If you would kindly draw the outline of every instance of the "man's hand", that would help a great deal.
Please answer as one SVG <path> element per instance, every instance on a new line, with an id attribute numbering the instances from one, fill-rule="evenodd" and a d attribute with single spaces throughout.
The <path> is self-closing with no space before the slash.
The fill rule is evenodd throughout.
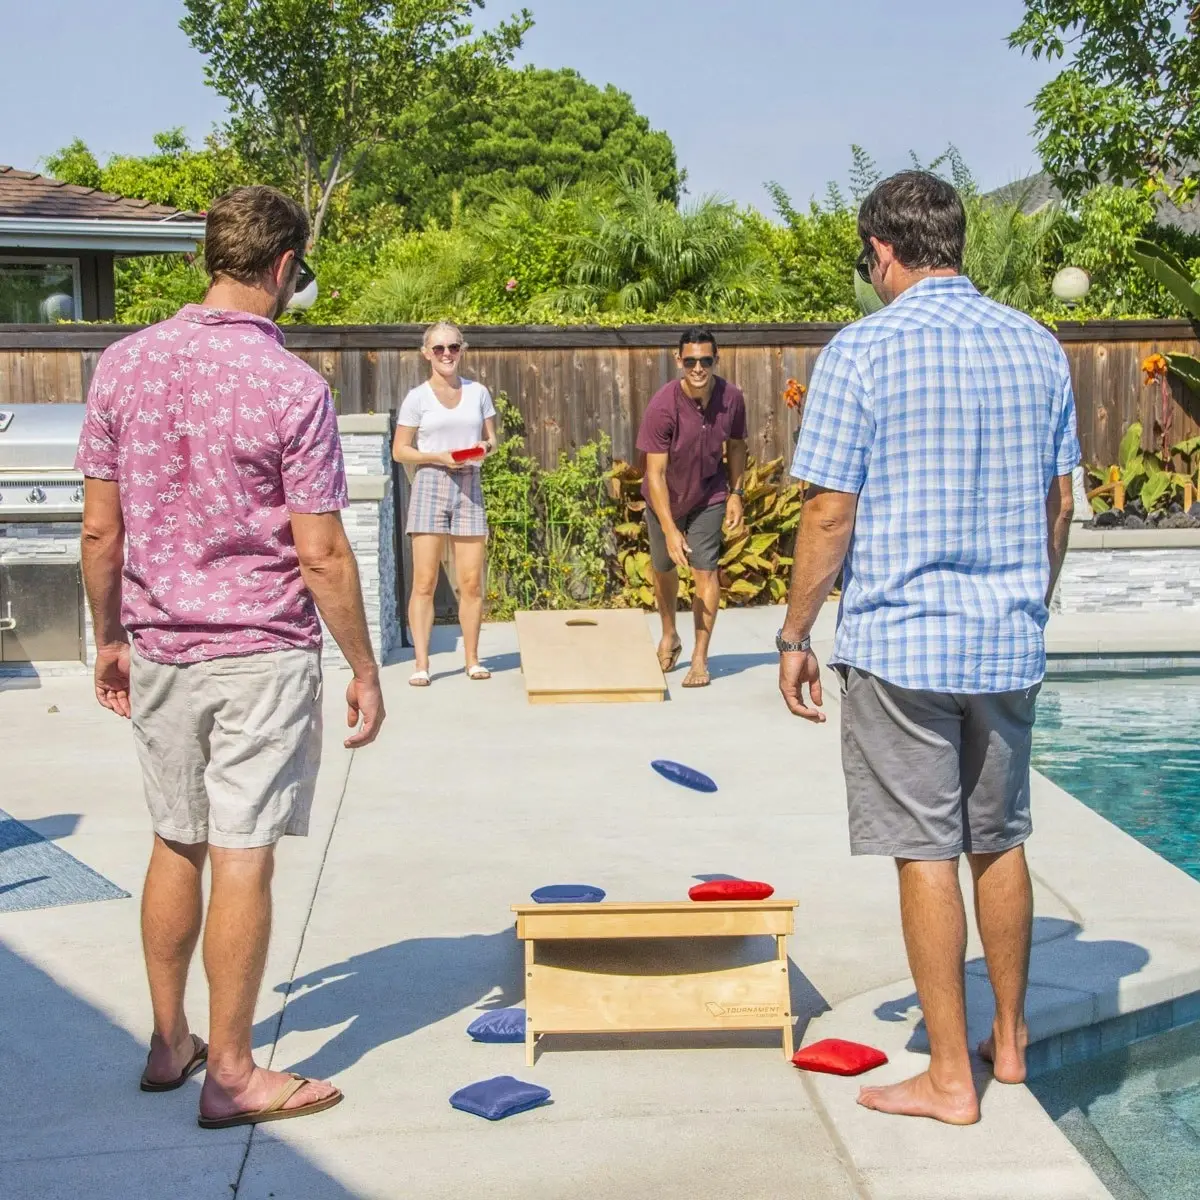
<path id="1" fill-rule="evenodd" d="M 815 654 L 810 650 L 800 652 L 784 653 L 780 655 L 779 688 L 788 708 L 793 714 L 815 723 L 824 723 L 827 719 L 826 714 L 820 710 L 823 703 L 823 695 L 819 663 Z M 807 684 L 811 704 L 805 704 L 803 690 Z"/>
<path id="2" fill-rule="evenodd" d="M 730 493 L 726 501 L 724 527 L 726 534 L 731 537 L 739 536 L 744 531 L 744 505 L 742 497 Z"/>
<path id="3" fill-rule="evenodd" d="M 355 749 L 364 747 L 375 740 L 386 715 L 378 675 L 376 674 L 365 679 L 353 678 L 347 688 L 346 698 L 348 707 L 347 726 L 356 730 L 343 742 L 346 748 Z M 358 728 L 360 719 L 362 723 Z"/>
<path id="4" fill-rule="evenodd" d="M 689 566 L 690 547 L 686 541 L 682 532 L 676 526 L 665 533 L 665 539 L 668 552 L 670 557 L 677 567 L 684 568 Z"/>
<path id="5" fill-rule="evenodd" d="M 98 701 L 103 707 L 127 719 L 131 718 L 130 691 L 130 647 L 126 641 L 97 648 L 95 668 L 95 688 Z"/>

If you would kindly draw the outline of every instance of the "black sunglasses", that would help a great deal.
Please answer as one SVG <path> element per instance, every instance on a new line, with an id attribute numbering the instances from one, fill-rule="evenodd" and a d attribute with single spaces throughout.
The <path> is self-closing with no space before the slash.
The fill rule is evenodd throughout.
<path id="1" fill-rule="evenodd" d="M 681 360 L 686 370 L 692 370 L 698 365 L 706 369 L 711 369 L 715 362 L 715 356 L 704 356 L 700 357 L 685 357 Z"/>
<path id="2" fill-rule="evenodd" d="M 439 357 L 448 351 L 452 355 L 456 355 L 462 351 L 462 343 L 455 342 L 447 345 L 435 345 L 431 347 L 432 354 Z"/>
<path id="3" fill-rule="evenodd" d="M 864 283 L 871 284 L 871 268 L 874 262 L 874 250 L 869 244 L 864 246 L 855 264 L 855 270 Z"/>
<path id="4" fill-rule="evenodd" d="M 294 260 L 298 268 L 295 291 L 300 293 L 316 280 L 314 271 L 300 255 L 296 254 Z"/>

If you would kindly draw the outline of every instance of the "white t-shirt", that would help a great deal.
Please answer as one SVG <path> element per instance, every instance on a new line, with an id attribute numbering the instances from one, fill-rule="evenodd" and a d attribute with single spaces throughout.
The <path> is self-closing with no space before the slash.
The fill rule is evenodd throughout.
<path id="1" fill-rule="evenodd" d="M 398 416 L 398 425 L 417 428 L 415 444 L 420 452 L 441 452 L 471 448 L 483 440 L 483 422 L 497 414 L 488 389 L 477 381 L 463 379 L 461 397 L 457 407 L 447 408 L 437 398 L 430 383 L 426 382 L 409 391 L 402 403 Z"/>

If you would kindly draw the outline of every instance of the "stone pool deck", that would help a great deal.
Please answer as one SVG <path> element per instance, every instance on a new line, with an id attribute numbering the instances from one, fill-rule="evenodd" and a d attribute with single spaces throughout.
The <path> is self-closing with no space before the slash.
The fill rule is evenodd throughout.
<path id="1" fill-rule="evenodd" d="M 808 727 L 788 715 L 775 691 L 774 610 L 722 614 L 710 690 L 685 692 L 676 673 L 667 705 L 531 707 L 525 703 L 512 626 L 487 627 L 483 649 L 497 675 L 487 685 L 466 682 L 447 630 L 429 691 L 408 689 L 406 663 L 384 671 L 391 719 L 377 745 L 352 755 L 337 743 L 343 675 L 327 678 L 328 745 L 311 837 L 284 842 L 277 879 L 275 934 L 258 1012 L 257 1045 L 272 1064 L 334 1077 L 348 1095 L 341 1107 L 309 1120 L 211 1134 L 194 1125 L 198 1083 L 161 1097 L 135 1089 L 149 1027 L 135 904 L 149 838 L 129 730 L 95 705 L 87 679 L 0 680 L 0 806 L 131 892 L 135 899 L 0 915 L 0 1195 L 9 1200 L 91 1197 L 148 1200 L 394 1200 L 720 1197 L 909 1200 L 976 1197 L 1100 1200 L 1107 1191 L 1025 1087 L 987 1086 L 981 1125 L 963 1130 L 871 1114 L 854 1105 L 858 1082 L 795 1072 L 771 1037 L 547 1040 L 536 1067 L 525 1069 L 521 1046 L 474 1046 L 463 1031 L 481 1006 L 521 1003 L 521 958 L 508 907 L 545 882 L 580 880 L 604 885 L 613 900 L 679 898 L 699 873 L 765 878 L 801 904 L 790 949 L 801 1040 L 840 1035 L 879 1044 L 893 1060 L 871 1079 L 885 1082 L 922 1069 L 921 1030 L 900 934 L 893 866 L 847 854 L 835 695 L 826 727 Z M 1037 940 L 1029 1008 L 1034 1035 L 1067 1059 L 1114 1039 L 1143 1032 L 1189 1014 L 1187 997 L 1200 991 L 1200 886 L 1039 776 L 1035 781 Z M 551 1087 L 553 1105 L 493 1126 L 449 1109 L 446 1097 L 465 1082 L 507 1072 Z M 714 775 L 722 790 L 709 797 L 670 786 L 647 768 L 651 757 L 676 757 Z M 973 942 L 969 990 L 974 1035 L 990 1022 L 989 989 Z M 197 969 L 190 985 L 195 1025 L 204 1033 L 204 979 Z M 1102 636 L 1064 621 L 1061 636 Z M 826 651 L 833 612 L 826 613 L 818 648 Z M 1072 1033 L 1106 1020 L 1104 1035 Z"/>

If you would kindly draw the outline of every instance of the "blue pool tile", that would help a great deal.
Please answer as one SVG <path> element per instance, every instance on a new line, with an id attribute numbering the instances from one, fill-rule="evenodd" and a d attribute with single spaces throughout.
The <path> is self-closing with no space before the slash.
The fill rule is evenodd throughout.
<path id="1" fill-rule="evenodd" d="M 1137 1013 L 1130 1013 L 1106 1021 L 1100 1026 L 1101 1040 L 1101 1052 L 1105 1053 L 1125 1047 L 1137 1039 Z"/>
<path id="2" fill-rule="evenodd" d="M 1062 1064 L 1067 1065 L 1097 1056 L 1101 1049 L 1101 1032 L 1099 1027 L 1094 1025 L 1070 1031 L 1061 1035 L 1062 1049 Z"/>
<path id="3" fill-rule="evenodd" d="M 1172 1002 L 1165 1002 L 1140 1011 L 1136 1014 L 1137 1018 L 1137 1036 L 1140 1038 L 1152 1036 L 1170 1029 L 1172 1025 L 1173 1007 Z"/>
<path id="4" fill-rule="evenodd" d="M 1178 998 L 1172 1004 L 1173 1025 L 1179 1026 L 1200 1022 L 1200 991 L 1190 995 Z"/>

